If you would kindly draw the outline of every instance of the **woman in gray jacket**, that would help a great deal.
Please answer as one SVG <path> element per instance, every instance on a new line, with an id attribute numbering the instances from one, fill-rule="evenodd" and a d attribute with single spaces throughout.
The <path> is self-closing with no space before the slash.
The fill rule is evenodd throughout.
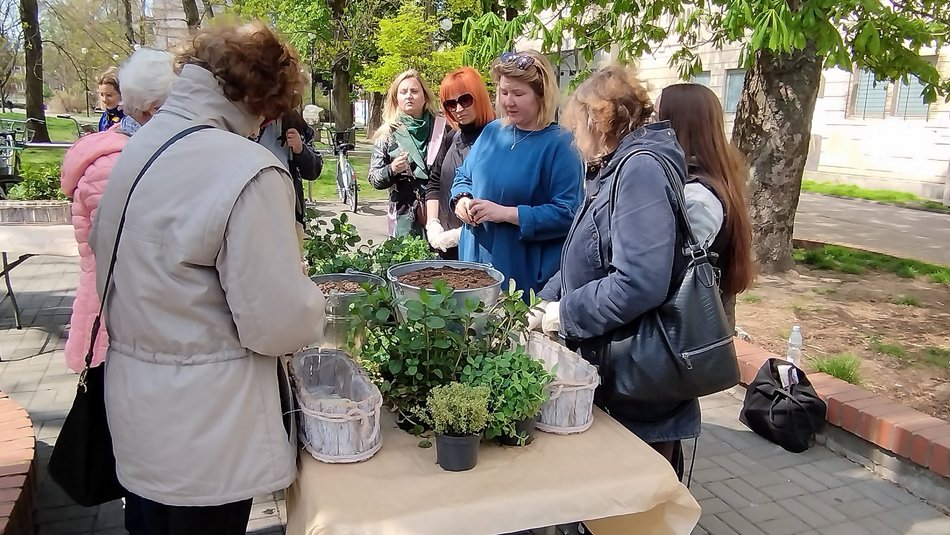
<path id="1" fill-rule="evenodd" d="M 609 67 L 596 73 L 576 90 L 563 114 L 589 167 L 585 202 L 577 216 L 563 248 L 560 271 L 538 295 L 546 302 L 542 323 L 546 331 L 557 331 L 586 358 L 607 374 L 613 361 L 601 362 L 612 332 L 633 322 L 665 301 L 674 274 L 682 269 L 675 213 L 686 208 L 678 204 L 659 159 L 665 160 L 676 173 L 675 179 L 685 183 L 687 168 L 684 156 L 669 123 L 646 124 L 654 111 L 648 95 L 631 70 L 623 67 Z M 674 463 L 675 444 L 680 440 L 700 435 L 700 413 L 698 399 L 675 402 L 639 402 L 619 398 L 604 385 L 595 393 L 595 401 L 618 421 Z M 610 192 L 616 183 L 615 205 L 610 207 Z M 644 150 L 652 154 L 637 154 L 624 161 L 629 153 Z"/>
<path id="2" fill-rule="evenodd" d="M 98 291 L 102 296 L 125 204 L 129 200 L 105 310 L 110 340 L 105 373 L 105 401 L 119 481 L 133 496 L 130 507 L 142 513 L 147 535 L 245 534 L 252 497 L 286 488 L 296 477 L 296 451 L 284 418 L 279 381 L 279 357 L 316 342 L 324 319 L 324 296 L 302 272 L 294 227 L 294 191 L 286 170 L 270 151 L 247 138 L 258 133 L 262 122 L 289 112 L 302 85 L 297 56 L 261 23 L 238 26 L 223 24 L 199 32 L 180 61 L 185 64 L 162 109 L 125 145 L 101 200 L 90 243 L 96 255 Z M 197 125 L 211 125 L 172 144 L 144 174 L 130 196 L 133 181 L 159 147 L 184 130 Z"/>

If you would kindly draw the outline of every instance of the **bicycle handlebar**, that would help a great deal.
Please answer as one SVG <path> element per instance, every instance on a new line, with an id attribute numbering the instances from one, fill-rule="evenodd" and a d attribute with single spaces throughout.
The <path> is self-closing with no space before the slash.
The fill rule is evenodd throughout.
<path id="1" fill-rule="evenodd" d="M 4 118 L 0 120 L 0 121 L 4 122 L 8 122 L 12 124 L 27 124 L 32 123 L 45 124 L 45 121 L 38 119 L 32 118 L 28 118 L 24 120 L 12 119 Z"/>

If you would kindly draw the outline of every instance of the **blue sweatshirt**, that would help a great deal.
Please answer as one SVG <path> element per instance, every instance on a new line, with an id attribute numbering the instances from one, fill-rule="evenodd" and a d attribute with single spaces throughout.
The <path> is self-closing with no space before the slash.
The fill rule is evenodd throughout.
<path id="1" fill-rule="evenodd" d="M 509 279 L 514 279 L 519 289 L 538 291 L 559 269 L 561 249 L 583 195 L 583 166 L 570 134 L 555 124 L 535 132 L 525 131 L 496 121 L 487 125 L 456 174 L 451 194 L 469 193 L 476 199 L 485 199 L 503 206 L 517 207 L 519 225 L 486 222 L 476 227 L 464 226 L 459 244 L 459 260 L 491 264 Z"/>

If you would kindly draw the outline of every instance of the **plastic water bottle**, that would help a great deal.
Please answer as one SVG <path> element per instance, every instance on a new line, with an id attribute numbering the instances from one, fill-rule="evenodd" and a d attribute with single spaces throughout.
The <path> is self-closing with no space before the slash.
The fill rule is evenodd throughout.
<path id="1" fill-rule="evenodd" d="M 796 325 L 792 327 L 792 330 L 788 342 L 786 360 L 797 367 L 801 367 L 802 352 L 804 345 L 803 337 L 800 326 Z"/>
<path id="2" fill-rule="evenodd" d="M 799 382 L 797 371 L 794 367 L 800 367 L 804 342 L 800 326 L 795 325 L 792 329 L 788 342 L 786 357 L 787 362 L 795 366 L 783 365 L 777 366 L 783 388 L 787 388 L 791 385 Z"/>

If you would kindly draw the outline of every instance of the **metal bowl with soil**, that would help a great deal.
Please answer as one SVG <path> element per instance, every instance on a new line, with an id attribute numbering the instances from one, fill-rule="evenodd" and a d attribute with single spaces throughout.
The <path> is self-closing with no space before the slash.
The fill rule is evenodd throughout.
<path id="1" fill-rule="evenodd" d="M 471 262 L 437 260 L 408 262 L 394 265 L 387 272 L 387 277 L 392 284 L 395 297 L 401 300 L 416 299 L 423 290 L 432 291 L 435 281 L 442 280 L 455 291 L 455 297 L 460 311 L 468 300 L 477 300 L 490 307 L 497 301 L 504 278 L 503 274 L 489 265 Z"/>
<path id="2" fill-rule="evenodd" d="M 339 349 L 345 348 L 352 325 L 349 313 L 350 305 L 364 292 L 362 285 L 367 283 L 378 286 L 386 285 L 382 278 L 370 274 L 355 272 L 350 273 L 317 275 L 310 278 L 318 286 L 324 294 L 326 299 L 326 312 L 327 320 L 321 347 Z"/>

